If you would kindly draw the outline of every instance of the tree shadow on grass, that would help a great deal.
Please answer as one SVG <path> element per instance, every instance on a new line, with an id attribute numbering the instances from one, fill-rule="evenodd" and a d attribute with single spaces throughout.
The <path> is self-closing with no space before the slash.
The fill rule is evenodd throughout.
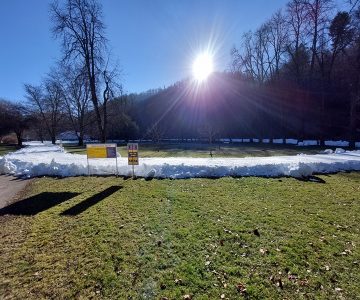
<path id="1" fill-rule="evenodd" d="M 79 195 L 79 193 L 65 192 L 44 192 L 37 195 L 21 200 L 1 209 L 0 210 L 0 217 L 7 214 L 14 215 L 21 215 L 32 216 L 37 214 L 61 203 Z"/>
<path id="2" fill-rule="evenodd" d="M 104 199 L 108 197 L 122 188 L 121 186 L 112 186 L 90 197 L 83 201 L 68 209 L 61 213 L 61 215 L 75 216 L 83 212 L 92 206 L 96 204 Z"/>
<path id="3" fill-rule="evenodd" d="M 301 178 L 296 178 L 297 180 L 307 182 L 311 182 L 325 184 L 326 182 L 326 181 L 319 177 L 315 176 L 307 176 L 309 177 Z"/>

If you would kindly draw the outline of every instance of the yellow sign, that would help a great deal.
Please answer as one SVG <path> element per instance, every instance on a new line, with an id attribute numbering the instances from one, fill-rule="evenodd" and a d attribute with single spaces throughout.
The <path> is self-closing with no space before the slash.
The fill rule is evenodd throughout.
<path id="1" fill-rule="evenodd" d="M 90 158 L 116 158 L 116 144 L 87 144 L 87 157 Z"/>
<path id="2" fill-rule="evenodd" d="M 139 164 L 138 155 L 138 143 L 129 143 L 127 144 L 128 154 L 128 165 L 137 165 Z"/>

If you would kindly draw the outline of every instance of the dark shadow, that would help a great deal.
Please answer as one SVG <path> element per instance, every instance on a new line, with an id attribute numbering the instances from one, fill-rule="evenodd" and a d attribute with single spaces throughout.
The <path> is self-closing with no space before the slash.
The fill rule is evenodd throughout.
<path id="1" fill-rule="evenodd" d="M 29 178 L 23 177 L 13 177 L 13 178 L 9 180 L 11 181 L 18 181 L 16 182 L 20 181 L 24 181 L 29 180 Z"/>
<path id="2" fill-rule="evenodd" d="M 16 215 L 25 215 L 30 216 L 35 215 L 40 212 L 44 211 L 50 208 L 79 195 L 79 193 L 63 192 L 44 192 L 37 195 L 21 200 L 1 209 L 0 210 L 0 217 L 7 214 Z"/>
<path id="3" fill-rule="evenodd" d="M 307 176 L 309 177 L 299 178 L 294 178 L 300 181 L 311 182 L 319 183 L 324 184 L 326 183 L 326 181 L 319 177 L 315 176 Z"/>
<path id="4" fill-rule="evenodd" d="M 112 186 L 90 197 L 83 201 L 68 209 L 61 213 L 61 215 L 65 215 L 74 216 L 79 214 L 83 212 L 92 206 L 96 204 L 104 199 L 108 197 L 122 188 L 121 186 Z"/>

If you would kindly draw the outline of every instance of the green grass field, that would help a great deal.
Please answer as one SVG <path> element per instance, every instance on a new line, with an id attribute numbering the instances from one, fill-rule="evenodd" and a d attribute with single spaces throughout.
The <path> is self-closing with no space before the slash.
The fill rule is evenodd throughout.
<path id="1" fill-rule="evenodd" d="M 0 145 L 0 156 L 2 156 L 8 154 L 10 152 L 16 151 L 18 148 L 19 147 L 15 145 L 1 144 Z"/>
<path id="2" fill-rule="evenodd" d="M 224 299 L 359 299 L 360 291 L 360 204 L 360 173 L 340 173 L 336 175 L 319 176 L 325 183 L 306 182 L 293 179 L 238 178 L 175 180 L 128 180 L 112 177 L 41 178 L 33 181 L 23 195 L 24 200 L 1 211 L 0 291 L 3 299 L 185 299 Z"/>
<path id="3" fill-rule="evenodd" d="M 205 144 L 183 143 L 175 144 L 162 143 L 160 144 L 139 144 L 139 157 L 209 157 L 210 149 L 212 149 L 213 157 L 239 157 L 254 156 L 259 157 L 264 156 L 287 155 L 295 155 L 300 153 L 311 154 L 316 154 L 325 149 L 318 147 L 300 147 L 289 145 L 267 144 L 215 144 L 213 145 Z M 86 148 L 73 145 L 64 145 L 67 152 L 81 154 L 86 154 Z M 119 145 L 118 150 L 122 156 L 127 156 L 127 152 L 126 145 Z"/>

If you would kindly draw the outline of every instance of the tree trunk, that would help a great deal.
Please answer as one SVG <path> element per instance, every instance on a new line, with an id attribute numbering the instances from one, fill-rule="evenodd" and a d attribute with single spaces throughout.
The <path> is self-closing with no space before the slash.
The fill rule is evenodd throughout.
<path id="1" fill-rule="evenodd" d="M 355 143 L 358 138 L 360 138 L 360 137 L 357 133 L 357 124 L 359 117 L 358 112 L 358 108 L 360 105 L 360 44 L 358 44 L 356 65 L 356 69 L 357 73 L 354 83 L 354 90 L 351 95 L 350 100 L 350 136 L 351 146 L 355 148 Z"/>
<path id="2" fill-rule="evenodd" d="M 106 131 L 104 127 L 102 127 L 100 135 L 101 139 L 102 144 L 103 143 L 106 143 Z"/>
<path id="3" fill-rule="evenodd" d="M 350 147 L 355 147 L 356 137 L 356 125 L 357 121 L 356 114 L 357 104 L 356 106 L 357 98 L 359 98 L 355 95 L 352 95 L 351 99 L 350 108 Z"/>
<path id="4" fill-rule="evenodd" d="M 87 72 L 89 80 L 90 86 L 91 99 L 94 107 L 96 118 L 98 128 L 101 142 L 104 143 L 106 142 L 106 134 L 102 125 L 102 119 L 100 111 L 98 98 L 96 92 L 96 86 L 95 77 L 94 64 L 93 61 L 91 65 L 89 56 L 86 57 L 86 62 Z"/>
<path id="5" fill-rule="evenodd" d="M 38 136 L 42 144 L 44 141 L 44 139 L 43 134 L 41 129 L 39 132 L 38 130 Z"/>
<path id="6" fill-rule="evenodd" d="M 22 133 L 20 132 L 16 132 L 17 141 L 17 145 L 20 147 L 22 147 Z"/>
<path id="7" fill-rule="evenodd" d="M 349 143 L 349 147 L 354 149 L 355 147 L 355 140 L 350 140 Z"/>
<path id="8" fill-rule="evenodd" d="M 51 137 L 52 144 L 55 145 L 56 141 L 56 138 L 53 134 Z"/>
<path id="9" fill-rule="evenodd" d="M 78 146 L 83 146 L 84 145 L 83 136 L 80 134 L 78 138 Z"/>
<path id="10" fill-rule="evenodd" d="M 106 143 L 107 124 L 107 100 L 104 99 L 103 106 L 103 118 L 102 135 L 102 142 L 105 143 Z"/>
<path id="11" fill-rule="evenodd" d="M 79 130 L 78 141 L 78 146 L 83 146 L 84 144 L 84 131 L 83 118 L 82 119 L 80 122 Z"/>
<path id="12" fill-rule="evenodd" d="M 300 136 L 299 140 L 303 141 L 305 138 L 305 105 L 307 108 L 307 104 L 309 101 L 310 96 L 309 87 L 307 83 L 307 89 L 305 93 L 304 99 L 305 103 L 300 103 L 300 127 L 300 132 L 299 136 Z M 302 93 L 299 95 L 302 96 Z"/>
<path id="13" fill-rule="evenodd" d="M 315 3 L 316 8 L 312 8 L 313 12 L 314 16 L 314 27 L 312 43 L 311 50 L 312 52 L 310 66 L 310 79 L 312 80 L 313 75 L 314 71 L 316 55 L 317 41 L 318 37 L 319 15 L 319 0 L 316 0 Z"/>
<path id="14" fill-rule="evenodd" d="M 324 87 L 322 83 L 321 94 L 321 120 L 322 124 L 321 125 L 321 133 L 320 142 L 320 146 L 325 146 L 325 141 L 326 137 L 325 134 L 327 131 L 327 126 L 326 113 L 325 100 Z"/>
<path id="15" fill-rule="evenodd" d="M 96 93 L 94 90 L 95 95 L 92 96 L 94 106 L 96 117 L 99 133 L 101 142 L 104 143 L 105 143 L 106 139 L 105 137 L 106 135 L 103 128 L 102 124 L 102 120 L 99 107 L 98 104 Z M 95 96 L 95 100 L 94 98 Z"/>

